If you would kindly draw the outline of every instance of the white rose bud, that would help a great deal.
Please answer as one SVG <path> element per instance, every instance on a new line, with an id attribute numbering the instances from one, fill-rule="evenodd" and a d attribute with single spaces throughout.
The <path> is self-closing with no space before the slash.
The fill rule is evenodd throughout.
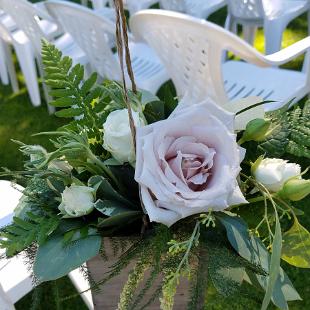
<path id="1" fill-rule="evenodd" d="M 62 194 L 62 201 L 58 208 L 64 216 L 62 217 L 67 218 L 80 217 L 89 214 L 94 209 L 95 193 L 95 189 L 85 186 L 70 185 L 70 187 L 66 187 Z"/>
<path id="2" fill-rule="evenodd" d="M 128 113 L 127 109 L 112 111 L 107 118 L 103 126 L 104 130 L 104 142 L 103 147 L 112 154 L 113 157 L 122 164 L 126 162 L 134 163 L 135 159 L 134 148 L 130 127 Z M 136 127 L 140 127 L 145 125 L 144 120 L 140 117 L 138 112 L 132 111 L 134 122 Z"/>
<path id="3" fill-rule="evenodd" d="M 265 186 L 269 191 L 273 192 L 277 192 L 281 190 L 285 182 L 289 179 L 293 177 L 298 177 L 301 173 L 301 169 L 300 165 L 293 163 L 288 163 L 288 161 L 280 159 L 273 159 L 267 158 L 262 160 L 261 160 L 252 172 L 256 180 Z"/>

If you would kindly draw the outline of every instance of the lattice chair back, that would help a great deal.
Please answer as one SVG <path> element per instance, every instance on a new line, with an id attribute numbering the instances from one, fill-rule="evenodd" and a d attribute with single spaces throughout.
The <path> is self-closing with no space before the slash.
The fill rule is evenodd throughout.
<path id="1" fill-rule="evenodd" d="M 37 12 L 35 8 L 31 3 L 26 0 L 0 0 L 0 4 L 4 11 L 12 17 L 19 28 L 24 31 L 27 36 L 32 43 L 37 53 L 40 54 L 41 52 L 41 41 L 44 37 L 44 34 L 41 29 L 38 23 L 39 19 Z"/>
<path id="2" fill-rule="evenodd" d="M 170 11 L 160 10 L 145 10 L 138 13 L 131 18 L 131 28 L 133 33 L 136 38 L 147 42 L 157 53 L 173 81 L 179 97 L 183 97 L 185 94 L 194 99 L 200 100 L 208 96 L 219 102 L 224 103 L 228 101 L 224 86 L 225 84 L 222 75 L 222 59 L 223 52 L 227 50 L 231 51 L 240 58 L 257 65 L 267 66 L 261 55 L 252 47 L 235 35 L 220 27 L 212 23 L 186 15 Z"/>
<path id="3" fill-rule="evenodd" d="M 91 64 L 93 69 L 97 71 L 102 77 L 119 80 L 120 78 L 120 68 L 117 59 L 112 52 L 109 39 L 111 36 L 115 36 L 115 26 L 111 21 L 99 15 L 94 11 L 76 4 L 63 1 L 52 0 L 46 2 L 46 6 L 51 15 L 52 15 L 73 38 L 76 43 L 86 54 Z"/>
<path id="4" fill-rule="evenodd" d="M 227 0 L 228 4 L 229 11 L 234 17 L 247 20 L 248 19 L 261 19 L 265 16 L 264 9 L 263 0 Z"/>

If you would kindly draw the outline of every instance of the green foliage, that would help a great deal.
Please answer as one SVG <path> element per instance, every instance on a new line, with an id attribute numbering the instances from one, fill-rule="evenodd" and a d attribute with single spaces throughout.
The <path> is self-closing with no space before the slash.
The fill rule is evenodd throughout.
<path id="1" fill-rule="evenodd" d="M 190 296 L 189 301 L 187 307 L 188 310 L 197 310 L 202 309 L 205 303 L 207 293 L 208 285 L 208 277 L 209 263 L 208 250 L 204 242 L 201 242 L 199 246 L 198 253 L 198 263 L 193 264 L 191 273 L 190 286 L 191 284 L 190 291 Z"/>
<path id="2" fill-rule="evenodd" d="M 191 235 L 187 240 L 179 242 L 173 240 L 168 243 L 170 246 L 168 253 L 168 260 L 173 259 L 180 262 L 175 266 L 167 267 L 163 269 L 164 277 L 162 290 L 161 307 L 164 310 L 169 310 L 173 308 L 175 294 L 180 281 L 181 276 L 185 276 L 189 277 L 191 272 L 190 261 L 193 248 L 198 246 L 199 242 L 200 232 L 200 223 L 201 222 L 197 221 Z"/>
<path id="3" fill-rule="evenodd" d="M 6 248 L 8 256 L 12 256 L 20 252 L 31 245 L 35 242 L 40 246 L 44 244 L 49 236 L 56 230 L 58 226 L 60 221 L 59 217 L 55 216 L 47 215 L 35 215 L 34 213 L 28 212 L 27 215 L 27 221 L 17 217 L 13 217 L 13 223 L 10 225 L 5 227 L 0 234 L 0 247 Z"/>
<path id="4" fill-rule="evenodd" d="M 86 236 L 82 236 L 80 231 L 75 231 L 75 236 L 70 234 L 70 240 L 64 240 L 63 234 L 54 234 L 42 245 L 38 249 L 33 269 L 36 277 L 39 281 L 49 281 L 58 279 L 66 275 L 71 271 L 81 266 L 85 262 L 98 254 L 101 246 L 101 236 L 97 234 L 97 231 L 93 229 L 89 229 L 86 234 Z"/>
<path id="5" fill-rule="evenodd" d="M 264 142 L 260 144 L 260 148 L 270 157 L 280 157 L 286 153 L 299 157 L 304 157 L 310 159 L 310 101 L 307 101 L 303 109 L 298 106 L 293 110 L 289 112 L 280 111 L 271 114 L 273 132 L 269 138 Z"/>
<path id="6" fill-rule="evenodd" d="M 259 265 L 269 276 L 260 275 L 255 275 L 252 281 L 258 282 L 261 287 L 266 291 L 271 287 L 269 278 L 270 276 L 274 277 L 273 271 L 271 268 L 271 260 L 269 252 L 259 238 L 249 235 L 248 228 L 245 222 L 241 218 L 228 216 L 229 215 L 221 215 L 219 219 L 227 231 L 227 237 L 232 246 L 238 253 L 242 257 L 254 265 Z M 273 289 L 271 299 L 274 304 L 281 309 L 288 309 L 287 301 L 296 300 L 300 300 L 299 294 L 297 293 L 288 277 L 284 272 L 282 268 L 280 268 Z M 279 255 L 277 249 L 275 255 Z M 279 243 L 278 238 L 275 242 Z M 275 246 L 279 248 L 279 245 Z"/>
<path id="7" fill-rule="evenodd" d="M 302 268 L 310 268 L 310 234 L 306 228 L 301 225 L 296 217 L 294 217 L 294 223 L 292 227 L 288 231 L 284 233 L 283 238 L 282 259 L 286 261 L 290 264 Z"/>

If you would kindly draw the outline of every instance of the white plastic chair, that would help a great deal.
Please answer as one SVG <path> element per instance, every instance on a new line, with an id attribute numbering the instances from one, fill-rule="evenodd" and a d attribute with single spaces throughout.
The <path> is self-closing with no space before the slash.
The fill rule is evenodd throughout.
<path id="1" fill-rule="evenodd" d="M 92 66 L 93 70 L 97 71 L 101 77 L 119 81 L 121 80 L 121 73 L 117 54 L 112 52 L 108 42 L 108 36 L 115 36 L 115 27 L 114 23 L 99 15 L 94 11 L 66 1 L 46 1 L 46 5 L 50 13 L 61 23 L 63 27 L 74 39 L 85 52 Z M 151 93 L 156 93 L 159 88 L 164 82 L 168 80 L 168 75 L 153 50 L 149 48 L 146 44 L 130 42 L 129 46 L 131 55 L 133 69 L 138 88 L 149 90 Z"/>
<path id="2" fill-rule="evenodd" d="M 7 85 L 11 83 L 12 88 L 13 92 L 17 92 L 19 89 L 15 70 L 11 50 L 9 44 L 7 44 L 7 40 L 10 40 L 10 32 L 15 30 L 16 26 L 12 19 L 4 13 L 0 15 L 0 77 L 2 84 Z"/>
<path id="3" fill-rule="evenodd" d="M 228 15 L 226 23 L 226 28 L 236 33 L 236 25 L 238 24 L 242 25 L 244 32 L 244 38 L 248 43 L 253 44 L 256 30 L 257 27 L 264 27 L 265 37 L 266 54 L 270 54 L 279 51 L 281 47 L 283 33 L 289 23 L 294 19 L 304 13 L 308 11 L 308 29 L 310 35 L 310 1 L 306 0 L 227 0 L 228 4 Z"/>
<path id="4" fill-rule="evenodd" d="M 147 42 L 157 52 L 174 83 L 178 96 L 183 97 L 186 93 L 191 98 L 198 100 L 210 97 L 220 104 L 224 104 L 230 101 L 251 96 L 259 96 L 266 100 L 273 100 L 277 102 L 265 104 L 265 110 L 272 110 L 276 109 L 292 100 L 296 102 L 310 93 L 310 65 L 306 60 L 303 72 L 281 69 L 269 66 L 276 66 L 281 65 L 306 52 L 310 47 L 310 36 L 272 55 L 265 56 L 258 52 L 251 46 L 237 36 L 214 24 L 182 14 L 170 11 L 156 10 L 146 10 L 138 13 L 131 18 L 130 23 L 132 31 L 136 38 Z M 247 62 L 235 61 L 222 62 L 222 54 L 228 50 Z"/>
<path id="5" fill-rule="evenodd" d="M 0 76 L 2 81 L 6 86 L 10 81 L 14 92 L 18 92 L 18 85 L 14 66 L 11 53 L 11 44 L 15 47 L 17 58 L 19 62 L 25 78 L 27 88 L 33 105 L 36 106 L 40 104 L 40 99 L 38 87 L 34 87 L 32 76 L 32 72 L 35 72 L 35 68 L 34 63 L 29 56 L 29 52 L 32 54 L 29 41 L 23 33 L 17 31 L 18 29 L 17 25 L 11 17 L 3 11 L 1 11 L 0 22 Z M 49 19 L 51 18 L 43 8 L 41 3 L 37 3 L 33 6 L 41 18 L 38 23 L 45 35 L 49 38 L 58 35 L 60 31 L 59 27 Z"/>
<path id="6" fill-rule="evenodd" d="M 23 38 L 19 39 L 26 45 L 26 41 L 28 40 L 26 52 L 24 65 L 25 69 L 23 73 L 27 72 L 29 76 L 25 76 L 28 81 L 27 87 L 29 87 L 29 91 L 35 93 L 34 105 L 40 105 L 41 101 L 39 92 L 35 62 L 37 62 L 40 76 L 43 77 L 43 71 L 41 61 L 41 41 L 43 38 L 49 40 L 59 48 L 66 55 L 70 56 L 74 62 L 78 62 L 84 64 L 88 63 L 84 53 L 74 42 L 68 34 L 63 35 L 55 40 L 46 34 L 40 25 L 42 22 L 38 16 L 38 12 L 35 6 L 25 0 L 0 0 L 1 7 L 5 12 L 11 16 L 18 27 L 22 31 L 18 34 Z M 47 102 L 49 101 L 48 91 L 45 84 L 43 83 L 44 94 Z M 49 111 L 52 112 L 53 108 L 49 106 Z"/>
<path id="7" fill-rule="evenodd" d="M 129 11 L 130 15 L 132 15 L 140 10 L 148 8 L 154 4 L 158 3 L 158 0 L 123 0 L 124 7 Z M 109 7 L 113 7 L 113 0 L 91 0 L 93 8 L 96 10 L 104 8 L 109 2 Z"/>
<path id="8" fill-rule="evenodd" d="M 226 5 L 226 0 L 160 0 L 160 6 L 162 9 L 175 11 L 184 13 L 200 18 L 207 19 L 210 15 Z"/>
<path id="9" fill-rule="evenodd" d="M 0 260 L 0 310 L 15 310 L 14 304 L 34 288 L 31 274 L 24 262 L 24 254 Z M 14 210 L 18 203 L 18 202 L 22 195 L 23 188 L 18 185 L 12 186 L 11 182 L 0 180 L 0 228 L 10 224 L 12 222 Z M 82 274 L 77 269 L 69 273 L 69 277 L 79 293 L 83 292 L 89 288 L 89 284 L 84 278 Z M 81 294 L 81 296 L 89 310 L 93 310 L 94 308 L 92 299 L 91 290 Z M 0 248 L 0 256 L 6 252 Z"/>

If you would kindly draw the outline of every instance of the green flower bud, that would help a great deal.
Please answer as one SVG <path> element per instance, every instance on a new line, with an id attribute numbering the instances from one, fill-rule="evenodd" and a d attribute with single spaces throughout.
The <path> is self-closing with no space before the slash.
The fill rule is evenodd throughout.
<path id="1" fill-rule="evenodd" d="M 243 135 L 240 141 L 239 140 L 239 144 L 241 144 L 248 141 L 258 141 L 256 142 L 263 141 L 266 137 L 266 135 L 269 129 L 271 124 L 271 120 L 259 119 L 255 119 L 251 121 L 247 124 L 247 125 Z"/>
<path id="2" fill-rule="evenodd" d="M 310 194 L 310 180 L 299 179 L 297 178 L 292 178 L 294 179 L 289 179 L 283 186 L 282 190 L 279 193 L 280 196 L 284 198 L 288 199 L 292 201 L 297 201 L 301 200 Z"/>

